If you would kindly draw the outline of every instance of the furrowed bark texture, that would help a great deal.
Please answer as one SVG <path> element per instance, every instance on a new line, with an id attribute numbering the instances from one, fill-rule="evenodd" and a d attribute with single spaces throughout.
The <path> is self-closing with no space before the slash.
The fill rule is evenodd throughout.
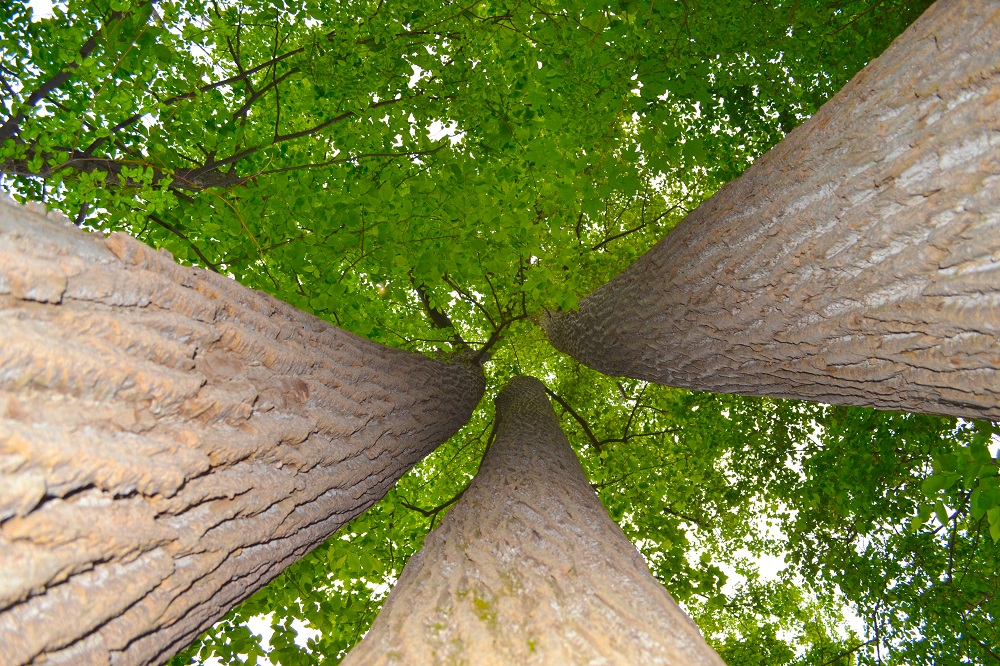
<path id="1" fill-rule="evenodd" d="M 405 471 L 465 424 L 485 386 L 480 369 L 469 364 L 448 364 L 369 342 L 219 275 L 176 265 L 168 253 L 156 252 L 124 235 L 89 235 L 40 213 L 1 201 L 0 212 L 0 664 L 134 664 L 163 662 L 231 608 L 379 499 Z"/>
<path id="2" fill-rule="evenodd" d="M 376 664 L 619 664 L 722 665 L 722 661 L 703 639 L 700 632 L 648 570 L 642 557 L 610 518 L 591 487 L 550 406 L 541 383 L 532 377 L 514 378 L 496 399 L 498 427 L 495 441 L 475 479 L 439 527 L 428 535 L 421 551 L 410 560 L 367 636 L 342 662 L 348 666 Z"/>
<path id="3" fill-rule="evenodd" d="M 1000 15 L 998 0 L 940 0 L 826 105 L 733 182 L 725 186 L 627 270 L 582 301 L 578 314 L 554 314 L 544 323 L 552 345 L 601 372 L 701 390 L 792 398 L 1000 420 Z"/>

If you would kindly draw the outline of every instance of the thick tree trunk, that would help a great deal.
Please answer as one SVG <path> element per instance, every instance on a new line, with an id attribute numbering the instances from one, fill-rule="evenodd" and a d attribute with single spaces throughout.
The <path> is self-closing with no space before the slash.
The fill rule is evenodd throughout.
<path id="1" fill-rule="evenodd" d="M 171 257 L 117 233 L 108 238 L 84 234 L 67 224 L 5 201 L 0 202 L 0 648 L 0 664 L 134 664 L 164 661 L 232 607 L 379 499 L 404 472 L 463 425 L 483 392 L 481 369 L 467 363 L 448 364 L 369 342 L 219 275 L 176 265 Z"/>
<path id="2" fill-rule="evenodd" d="M 410 560 L 366 638 L 346 658 L 344 665 L 375 664 L 578 664 L 591 663 L 697 665 L 722 665 L 720 658 L 705 643 L 699 631 L 647 569 L 644 560 L 603 508 L 567 441 L 538 379 L 522 377 L 512 380 L 496 399 L 497 436 L 476 478 L 439 527 L 426 537 L 422 550 Z"/>
<path id="3" fill-rule="evenodd" d="M 728 393 L 774 396 L 1000 420 L 1000 3 L 996 0 L 941 0 L 827 104 L 756 163 L 742 177 L 724 187 L 630 268 L 582 301 L 578 314 L 553 314 L 545 323 L 551 344 L 597 370 L 682 387 Z"/>

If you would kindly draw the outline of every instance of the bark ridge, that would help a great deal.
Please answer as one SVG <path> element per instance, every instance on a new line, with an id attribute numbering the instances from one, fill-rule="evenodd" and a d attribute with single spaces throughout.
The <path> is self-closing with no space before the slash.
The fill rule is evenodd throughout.
<path id="1" fill-rule="evenodd" d="M 1000 3 L 996 0 L 940 0 L 809 120 L 694 212 L 631 267 L 581 302 L 579 313 L 552 314 L 545 323 L 552 345 L 599 371 L 693 389 L 800 399 L 1000 420 Z"/>
<path id="2" fill-rule="evenodd" d="M 606 513 L 560 427 L 540 381 L 528 376 L 513 379 L 496 399 L 498 426 L 495 442 L 485 457 L 479 473 L 440 526 L 426 537 L 422 550 L 409 561 L 366 638 L 344 660 L 346 666 L 381 664 L 619 664 L 722 665 L 722 661 L 705 642 L 698 629 L 650 573 L 642 557 Z"/>
<path id="3" fill-rule="evenodd" d="M 449 364 L 367 341 L 222 276 L 177 265 L 168 253 L 155 251 L 123 234 L 104 237 L 83 233 L 65 221 L 3 199 L 0 203 L 0 630 L 0 664 L 136 664 L 163 662 L 228 610 L 384 495 L 400 475 L 464 425 L 485 388 L 481 369 L 470 364 Z"/>

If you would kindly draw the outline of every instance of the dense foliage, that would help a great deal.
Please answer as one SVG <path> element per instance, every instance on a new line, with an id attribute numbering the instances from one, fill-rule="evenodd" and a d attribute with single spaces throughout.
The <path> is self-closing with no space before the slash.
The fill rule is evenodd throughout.
<path id="1" fill-rule="evenodd" d="M 23 199 L 42 200 L 90 229 L 124 230 L 186 262 L 217 270 L 381 343 L 445 356 L 470 347 L 488 353 L 489 398 L 515 373 L 533 374 L 546 382 L 601 500 L 730 664 L 963 664 L 999 662 L 1000 494 L 994 424 L 782 401 L 701 394 L 601 376 L 552 351 L 532 321 L 546 308 L 566 308 L 629 264 L 689 211 L 815 110 L 924 9 L 927 1 L 849 0 L 576 1 L 392 2 L 361 0 L 72 0 L 44 18 L 17 2 L 0 5 L 0 167 L 3 187 Z M 462 432 L 401 481 L 388 497 L 234 611 L 193 646 L 187 657 L 257 660 L 267 650 L 245 622 L 263 614 L 274 627 L 266 657 L 276 664 L 332 663 L 362 636 L 399 571 L 474 474 L 492 429 L 489 399 Z M 759 571 L 761 561 L 784 567 L 778 577 Z M 296 630 L 314 629 L 307 646 Z"/>

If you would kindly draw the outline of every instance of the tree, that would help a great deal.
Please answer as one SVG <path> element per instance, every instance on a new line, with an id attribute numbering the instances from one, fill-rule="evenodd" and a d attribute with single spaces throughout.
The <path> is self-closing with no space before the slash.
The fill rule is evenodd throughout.
<path id="1" fill-rule="evenodd" d="M 650 572 L 638 552 L 608 515 L 591 487 L 550 406 L 545 386 L 536 378 L 516 377 L 496 396 L 496 437 L 485 455 L 479 473 L 441 525 L 425 539 L 422 551 L 410 560 L 367 637 L 346 657 L 347 664 L 444 663 L 510 664 L 519 663 L 585 663 L 604 660 L 623 663 L 722 664 L 697 629 Z"/>
<path id="2" fill-rule="evenodd" d="M 3 201 L 0 205 L 0 293 L 4 294 L 0 439 L 5 480 L 0 509 L 0 554 L 4 563 L 0 618 L 0 652 L 4 663 L 19 664 L 36 660 L 164 662 L 220 616 L 378 500 L 401 475 L 463 425 L 483 392 L 482 372 L 471 362 L 446 363 L 371 343 L 212 273 L 178 267 L 169 255 L 156 252 L 120 233 L 103 241 Z"/>
<path id="3" fill-rule="evenodd" d="M 512 374 L 537 374 L 558 394 L 563 422 L 608 510 L 730 663 L 789 663 L 805 654 L 822 663 L 843 654 L 876 661 L 891 647 L 903 662 L 989 660 L 997 567 L 987 514 L 994 501 L 993 425 L 695 394 L 601 376 L 553 353 L 526 317 L 546 310 L 567 309 L 634 260 L 690 210 L 810 114 L 911 21 L 927 3 L 650 3 L 483 4 L 458 8 L 440 3 L 309 3 L 283 12 L 269 2 L 57 3 L 53 19 L 33 21 L 25 7 L 5 7 L 0 32 L 7 138 L 3 143 L 4 186 L 22 198 L 43 199 L 86 227 L 126 231 L 191 263 L 213 268 L 367 337 L 431 354 L 472 347 L 493 355 L 487 369 L 490 394 Z M 193 648 L 197 653 L 258 658 L 263 644 L 242 625 L 249 616 L 271 613 L 270 660 L 291 665 L 342 654 L 366 629 L 387 584 L 473 475 L 491 427 L 487 403 L 462 431 L 379 504 L 243 605 Z M 752 555 L 783 552 L 790 578 L 777 584 L 756 577 Z M 295 642 L 294 618 L 322 631 L 306 651 Z M 844 602 L 865 619 L 858 636 L 841 627 Z"/>
<path id="4" fill-rule="evenodd" d="M 1000 239 L 992 217 L 1000 207 L 1000 189 L 992 185 L 1000 172 L 1000 157 L 994 144 L 1000 23 L 974 3 L 953 2 L 936 4 L 871 65 L 780 144 L 706 202 L 631 267 L 581 302 L 579 312 L 551 315 L 545 325 L 553 345 L 601 372 L 695 389 L 804 399 L 986 419 L 1000 419 L 1000 360 L 997 356 L 995 311 L 1000 295 Z"/>

